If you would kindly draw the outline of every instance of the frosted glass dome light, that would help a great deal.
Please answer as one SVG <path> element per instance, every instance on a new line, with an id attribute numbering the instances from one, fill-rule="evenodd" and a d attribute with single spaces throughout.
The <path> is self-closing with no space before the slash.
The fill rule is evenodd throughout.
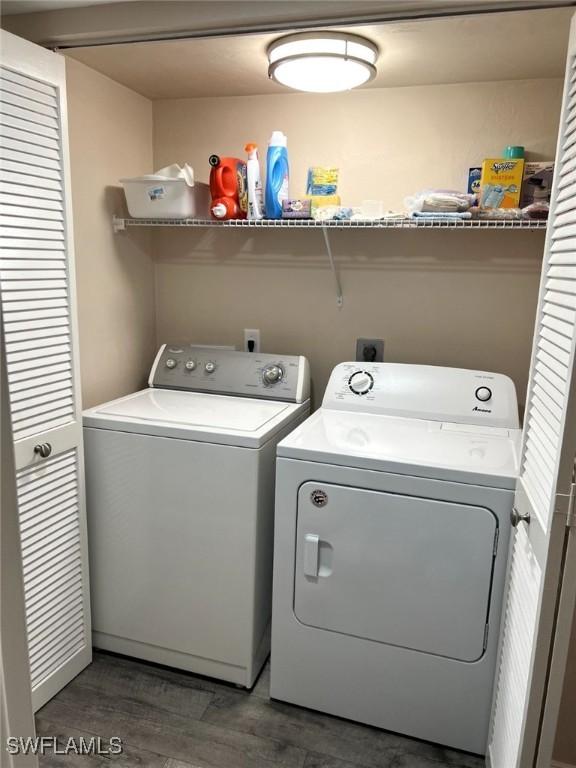
<path id="1" fill-rule="evenodd" d="M 283 85 L 300 91 L 317 92 L 333 92 L 349 90 L 364 84 L 374 78 L 376 71 L 375 63 L 378 55 L 378 48 L 374 43 L 360 36 L 338 32 L 306 32 L 288 35 L 274 41 L 268 48 L 268 76 Z"/>

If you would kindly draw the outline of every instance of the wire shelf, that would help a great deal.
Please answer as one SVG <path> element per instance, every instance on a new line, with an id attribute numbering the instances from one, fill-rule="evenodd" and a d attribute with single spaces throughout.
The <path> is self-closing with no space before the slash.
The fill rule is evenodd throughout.
<path id="1" fill-rule="evenodd" d="M 156 227 L 242 228 L 257 228 L 338 229 L 460 229 L 468 229 L 545 230 L 547 225 L 545 220 L 516 219 L 506 220 L 484 220 L 472 219 L 464 220 L 442 219 L 418 219 L 407 217 L 399 219 L 384 219 L 372 221 L 329 220 L 325 221 L 300 219 L 260 220 L 240 220 L 218 221 L 202 219 L 161 219 L 127 218 L 113 217 L 114 230 L 117 232 L 133 226 Z"/>

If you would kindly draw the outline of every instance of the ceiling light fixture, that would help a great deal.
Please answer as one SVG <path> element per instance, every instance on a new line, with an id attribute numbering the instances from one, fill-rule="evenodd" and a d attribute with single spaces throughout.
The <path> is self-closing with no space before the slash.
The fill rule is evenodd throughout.
<path id="1" fill-rule="evenodd" d="M 365 38 L 348 33 L 323 31 L 291 34 L 280 38 L 271 43 L 267 51 L 269 63 L 268 76 L 281 84 L 300 91 L 317 92 L 334 92 L 348 90 L 359 86 L 373 79 L 376 74 L 375 62 L 378 56 L 378 49 L 376 45 Z"/>

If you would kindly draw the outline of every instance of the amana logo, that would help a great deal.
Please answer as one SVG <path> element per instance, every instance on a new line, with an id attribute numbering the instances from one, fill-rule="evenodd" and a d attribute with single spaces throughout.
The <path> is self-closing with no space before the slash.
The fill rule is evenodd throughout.
<path id="1" fill-rule="evenodd" d="M 490 409 L 483 408 L 476 406 L 471 410 L 478 412 L 489 413 L 490 413 L 493 411 Z"/>

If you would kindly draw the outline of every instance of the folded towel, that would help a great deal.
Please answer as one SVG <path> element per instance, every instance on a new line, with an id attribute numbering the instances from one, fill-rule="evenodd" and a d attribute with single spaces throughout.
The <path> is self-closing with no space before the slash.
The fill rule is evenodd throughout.
<path id="1" fill-rule="evenodd" d="M 469 211 L 459 212 L 446 212 L 414 211 L 410 214 L 412 218 L 436 220 L 462 220 L 471 219 L 472 215 Z"/>
<path id="2" fill-rule="evenodd" d="M 405 198 L 405 204 L 409 211 L 434 212 L 463 212 L 468 210 L 475 202 L 475 196 L 470 194 L 464 193 L 454 190 L 443 190 L 424 190 L 411 197 Z"/>

